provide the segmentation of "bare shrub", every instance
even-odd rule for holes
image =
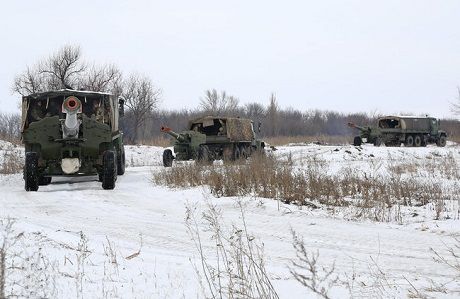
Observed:
[[[187,229],[194,243],[199,255],[200,267],[195,269],[206,297],[217,298],[279,298],[266,271],[262,245],[250,234],[246,225],[244,209],[242,203],[238,202],[240,210],[242,222],[241,226],[233,224],[230,230],[221,225],[222,215],[218,209],[208,202],[207,207],[200,218],[196,214],[196,208],[187,205],[186,220]],[[215,244],[213,255],[208,255],[203,247],[202,239],[204,234],[200,229],[200,220],[204,222],[206,227],[205,232],[209,233]],[[211,262],[211,258],[216,260]]]
[[[334,262],[329,268],[318,265],[319,251],[313,252],[308,252],[303,239],[296,234],[295,231],[291,230],[293,238],[292,244],[296,252],[297,259],[291,261],[292,265],[289,268],[290,272],[296,280],[303,286],[309,289],[323,298],[329,299],[330,297],[328,293],[331,288],[339,283],[339,278],[337,274],[335,274],[335,266]]]
[[[12,297],[19,298],[47,298],[52,297],[55,292],[55,270],[54,272],[55,263],[50,261],[37,244],[27,244],[27,235],[23,232],[18,233],[14,228],[15,222],[11,218],[0,220],[0,298],[8,298]]]
[[[429,249],[433,252],[434,256],[435,261],[443,264],[454,270],[457,274],[458,281],[460,281],[460,238],[454,238],[455,242],[455,244],[451,246],[446,246],[446,247],[448,254],[447,256],[444,256],[437,251],[432,248]]]

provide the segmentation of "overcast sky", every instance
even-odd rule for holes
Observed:
[[[243,103],[256,101],[267,105],[270,93],[275,92],[280,105],[304,110],[323,109],[345,112],[368,112],[384,114],[407,112],[453,118],[449,105],[458,98],[457,88],[460,84],[460,1],[387,0],[381,1],[190,1],[39,1],[0,1],[0,111],[16,112],[19,95],[10,94],[14,76],[40,59],[47,56],[66,44],[80,45],[87,60],[99,63],[115,63],[127,74],[135,71],[148,75],[163,92],[161,108],[195,108],[206,89],[215,88],[236,96]]]

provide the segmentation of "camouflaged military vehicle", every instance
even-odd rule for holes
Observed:
[[[212,161],[221,159],[231,161],[242,158],[246,158],[256,151],[264,151],[265,144],[263,141],[256,139],[253,123],[250,119],[246,119],[229,117],[218,117],[209,116],[189,121],[189,129],[180,133],[176,133],[167,127],[162,127],[161,131],[170,135],[175,138],[174,147],[175,157],[170,149],[166,149],[163,154],[163,165],[170,168],[174,159],[179,161],[186,160],[194,160],[201,163],[212,163]]]
[[[64,89],[63,90],[38,93],[23,97],[22,102],[22,139],[25,146],[25,164],[23,173],[26,191],[37,191],[40,185],[46,185],[50,183],[53,176],[87,176],[98,175],[104,189],[114,189],[117,175],[123,175],[125,171],[125,153],[123,143],[123,135],[119,127],[119,116],[123,114],[123,100],[106,93]]]
[[[446,145],[447,135],[445,131],[440,130],[440,122],[437,118],[428,117],[394,116],[387,116],[378,118],[377,123],[377,127],[372,127],[368,126],[364,127],[358,126],[352,123],[348,123],[349,126],[360,130],[360,135],[355,137],[353,144],[358,147],[364,142],[371,143],[377,146],[384,144],[387,146],[400,146],[403,144],[408,147],[419,147],[434,143],[438,146],[443,147]]]

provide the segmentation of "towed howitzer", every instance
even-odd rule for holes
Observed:
[[[174,132],[171,128],[164,126],[161,127],[161,132],[163,132],[171,136],[176,139],[180,142],[184,142],[186,141],[186,137],[184,135]]]
[[[171,168],[173,160],[181,161],[192,160],[202,164],[211,164],[215,160],[220,160],[233,161],[242,158],[248,158],[253,152],[263,152],[265,145],[263,141],[256,138],[252,121],[249,119],[229,117],[225,117],[206,116],[197,119],[191,120],[187,129],[178,134],[167,127],[162,127],[161,131],[175,138],[174,149],[175,157],[170,149],[166,149],[163,154],[163,165]]]
[[[395,116],[387,116],[379,117],[375,126],[360,127],[352,123],[348,123],[349,127],[360,129],[360,136],[356,136],[354,140],[354,145],[359,145],[363,142],[372,143],[376,146],[383,144],[387,146],[400,146],[403,144],[408,147],[415,147],[426,146],[431,143],[441,147],[446,146],[447,133],[440,128],[440,120],[433,117]],[[365,142],[363,139],[367,139]]]
[[[364,139],[369,143],[373,143],[374,145],[379,146],[382,142],[381,135],[380,131],[376,128],[375,128],[368,126],[360,126],[355,124],[351,122],[348,122],[348,126],[359,130],[359,136],[355,136],[353,141],[353,145],[358,146],[362,145]]]
[[[369,131],[370,129],[370,127],[367,127],[359,126],[351,122],[348,122],[348,125],[349,127],[357,129],[361,131]]]
[[[164,150],[163,155],[163,164],[167,167],[171,167],[173,160],[183,161],[186,160],[197,159],[200,151],[200,146],[206,143],[206,135],[196,131],[192,130],[187,130],[180,133],[175,132],[170,128],[165,126],[161,126],[161,131],[171,136],[175,139],[173,147],[174,152],[177,156],[174,156],[172,151],[169,149]]]
[[[64,101],[62,105],[62,112],[66,114],[66,118],[62,124],[63,139],[70,138],[77,138],[79,133],[79,129],[81,122],[78,118],[78,113],[82,113],[82,105],[80,100],[74,96],[68,96]]]
[[[119,127],[119,112],[122,107],[117,107],[118,98],[108,93],[79,90],[61,89],[31,94],[22,98],[22,119],[21,128],[25,151],[25,158],[23,171],[24,185],[26,191],[37,191],[41,185],[50,184],[53,176],[66,176],[73,177],[98,175],[103,189],[114,189],[118,175],[123,175],[125,171],[125,155],[123,141],[123,134]],[[31,112],[44,113],[46,108],[46,114],[42,117],[35,117]],[[98,120],[98,115],[107,116],[108,121]],[[96,117],[92,117],[93,112]]]

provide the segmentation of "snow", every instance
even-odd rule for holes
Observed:
[[[0,218],[14,217],[16,233],[24,232],[26,237],[25,246],[32,252],[37,243],[48,258],[56,263],[52,270],[56,273],[56,290],[51,297],[68,298],[74,297],[171,298],[204,298],[193,265],[199,263],[198,253],[185,227],[186,206],[196,207],[198,215],[210,202],[222,212],[222,223],[241,225],[241,217],[237,202],[243,201],[248,231],[263,244],[267,270],[274,286],[281,298],[314,298],[314,294],[294,280],[287,267],[295,256],[292,241],[291,228],[303,237],[307,249],[312,252],[319,251],[319,265],[328,267],[335,262],[336,273],[343,279],[348,276],[354,284],[352,294],[356,297],[405,297],[415,288],[422,290],[435,284],[446,284],[447,293],[433,292],[428,294],[441,298],[453,298],[459,295],[460,289],[457,272],[447,266],[435,261],[432,249],[447,257],[447,250],[460,235],[457,203],[452,203],[451,219],[435,220],[427,207],[418,207],[417,212],[422,216],[399,223],[379,223],[366,220],[353,220],[342,214],[320,209],[314,210],[281,204],[271,199],[257,198],[214,198],[205,187],[185,189],[172,189],[152,183],[152,173],[161,169],[161,155],[163,148],[147,146],[126,146],[127,169],[125,175],[118,177],[116,188],[110,192],[102,189],[96,177],[54,178],[51,185],[41,186],[38,192],[24,192],[22,174],[0,175]],[[418,163],[451,155],[456,161],[460,161],[460,148],[451,142],[447,147],[403,148],[304,145],[281,146],[273,153],[283,159],[292,159],[297,168],[306,167],[311,159],[324,162],[325,172],[338,172],[345,166],[371,173],[385,173],[389,165],[403,161]],[[331,288],[330,295],[334,298],[350,297],[350,293],[344,284]],[[205,251],[213,262],[214,243],[204,231],[202,240]],[[82,241],[80,231],[86,236],[90,253],[86,259],[75,249]],[[117,263],[110,262],[113,256],[107,253],[109,244],[113,245]],[[83,278],[79,282],[77,273],[81,272],[80,264],[85,266]],[[10,146],[1,142],[0,151]]]

